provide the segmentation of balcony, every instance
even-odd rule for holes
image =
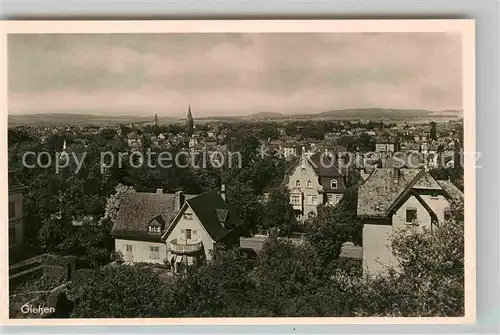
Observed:
[[[292,204],[293,209],[296,210],[302,211],[303,209],[302,203],[298,203],[300,204]]]
[[[170,241],[169,247],[171,252],[175,254],[191,254],[197,252],[203,248],[202,241],[201,241],[194,243],[188,244],[186,241],[182,240],[174,239]]]

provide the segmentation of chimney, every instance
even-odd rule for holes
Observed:
[[[157,188],[156,191],[157,194],[163,194],[163,189],[161,188]]]
[[[393,184],[397,184],[399,183],[400,175],[400,169],[397,167],[393,167],[392,170],[392,180]]]
[[[175,194],[175,212],[177,212],[180,210],[184,203],[184,195],[182,191],[177,191]]]
[[[225,184],[222,184],[221,187],[221,194],[220,194],[222,199],[225,201],[226,201],[226,197]]]

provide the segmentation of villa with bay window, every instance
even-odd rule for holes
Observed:
[[[183,268],[200,264],[212,259],[214,250],[221,245],[229,247],[239,245],[240,231],[240,223],[237,215],[226,202],[224,186],[221,191],[212,191],[197,195],[190,195],[179,192],[173,194],[163,193],[160,189],[155,193],[133,192],[127,194],[120,207],[112,232],[115,242],[115,249],[123,255],[123,260],[128,263],[143,262],[163,264],[175,271],[179,271]]]
[[[320,205],[326,205],[335,206],[341,199],[346,187],[344,179],[344,173],[341,172],[338,164],[331,156],[321,153],[316,153],[310,156],[305,154],[286,172],[284,183],[289,190],[290,194],[290,202],[296,212],[298,220],[303,221],[317,214],[317,207]]]

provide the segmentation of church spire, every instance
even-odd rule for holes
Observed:
[[[194,129],[194,120],[192,116],[192,113],[190,104],[189,103],[188,110],[186,124],[187,132],[189,136],[192,136]]]

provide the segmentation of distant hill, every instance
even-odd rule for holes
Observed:
[[[243,117],[245,119],[275,119],[287,117],[287,116],[281,113],[275,112],[258,112],[260,113],[256,113]]]
[[[338,117],[361,118],[393,118],[416,117],[425,117],[430,116],[433,112],[428,110],[412,109],[394,109],[372,108],[365,108],[361,109],[353,109],[335,110],[324,112],[317,115],[323,117]]]
[[[315,114],[299,114],[287,115],[277,112],[262,112],[240,117],[236,116],[208,116],[194,119],[202,122],[219,121],[260,120],[265,119],[279,120],[292,119],[366,119],[370,120],[391,119],[422,118],[436,119],[459,118],[463,117],[463,112],[458,110],[435,111],[416,109],[394,109],[372,108],[364,108],[362,109],[354,109],[332,110]],[[139,124],[153,124],[154,120],[154,116],[141,117],[132,115],[99,115],[80,113],[82,114],[65,114],[43,113],[40,114],[8,115],[8,122],[9,126],[28,124],[62,125],[71,124],[81,125],[130,123]],[[177,116],[158,116],[159,124],[182,122],[185,117]]]

